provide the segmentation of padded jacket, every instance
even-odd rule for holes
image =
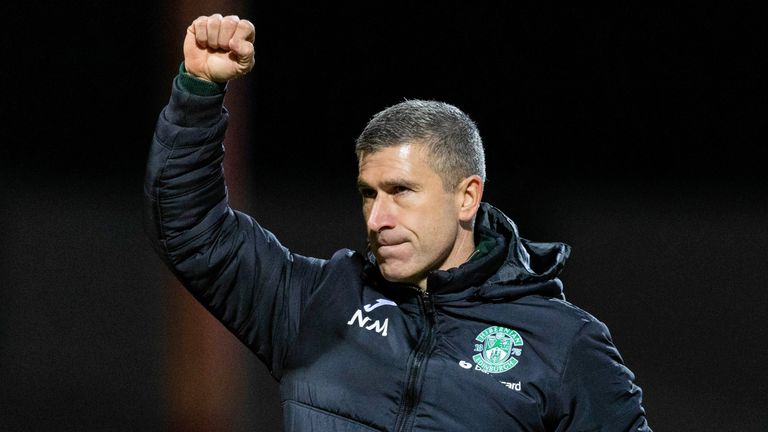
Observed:
[[[229,207],[222,166],[224,137],[228,119],[223,92],[205,97],[185,91],[175,79],[169,102],[160,113],[149,153],[145,182],[145,219],[147,232],[159,255],[189,292],[260,358],[279,384],[286,431],[649,431],[640,391],[602,321],[565,300],[559,275],[571,249],[564,243],[536,243],[520,237],[514,222],[489,203],[482,203],[476,222],[476,239],[490,245],[487,253],[456,268],[429,273],[426,292],[407,285],[389,283],[381,277],[371,253],[343,249],[324,260],[293,253],[251,217]]]

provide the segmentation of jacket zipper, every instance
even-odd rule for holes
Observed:
[[[404,431],[409,430],[412,426],[414,410],[419,401],[420,393],[420,386],[422,379],[424,366],[426,362],[428,355],[434,344],[434,336],[433,331],[435,310],[433,302],[429,292],[420,292],[419,299],[424,313],[425,331],[418,345],[409,371],[404,400],[396,426],[395,431]]]

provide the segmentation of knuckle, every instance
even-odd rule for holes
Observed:
[[[205,26],[207,21],[207,17],[201,16],[197,18],[192,22],[193,27],[194,26],[197,27]]]
[[[237,28],[237,22],[234,20],[226,20],[226,19],[222,21],[222,28],[233,29]]]

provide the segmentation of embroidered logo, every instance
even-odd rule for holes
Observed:
[[[398,305],[394,302],[390,300],[384,299],[377,299],[375,304],[368,304],[364,305],[364,308],[365,312],[370,312],[377,308],[381,306],[389,305],[390,306],[396,306]]]
[[[363,310],[366,312],[371,312],[381,306],[398,306],[395,302],[385,299],[377,299],[375,303],[364,305],[363,309],[359,309],[356,311],[347,323],[348,327],[356,323],[360,327],[370,331],[374,331],[382,336],[386,337],[388,328],[388,318],[385,318],[382,323],[378,319],[374,320],[367,316],[363,315]]]
[[[522,352],[523,340],[517,331],[498,326],[491,326],[482,331],[475,339],[479,343],[475,345],[475,351],[479,353],[474,355],[473,359],[476,364],[476,369],[488,373],[503,373],[516,366],[519,361],[516,357],[520,356]]]

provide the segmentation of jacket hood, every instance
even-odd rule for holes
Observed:
[[[557,277],[563,268],[571,250],[569,245],[559,242],[534,242],[520,237],[515,223],[501,211],[488,203],[483,202],[480,206],[475,223],[475,243],[486,242],[490,244],[488,252],[481,257],[468,261],[458,267],[447,270],[436,270],[428,273],[427,290],[440,297],[478,297],[492,300],[497,299],[514,298],[532,294],[563,298],[562,283]],[[381,278],[372,253],[368,253],[368,258],[379,277]]]

